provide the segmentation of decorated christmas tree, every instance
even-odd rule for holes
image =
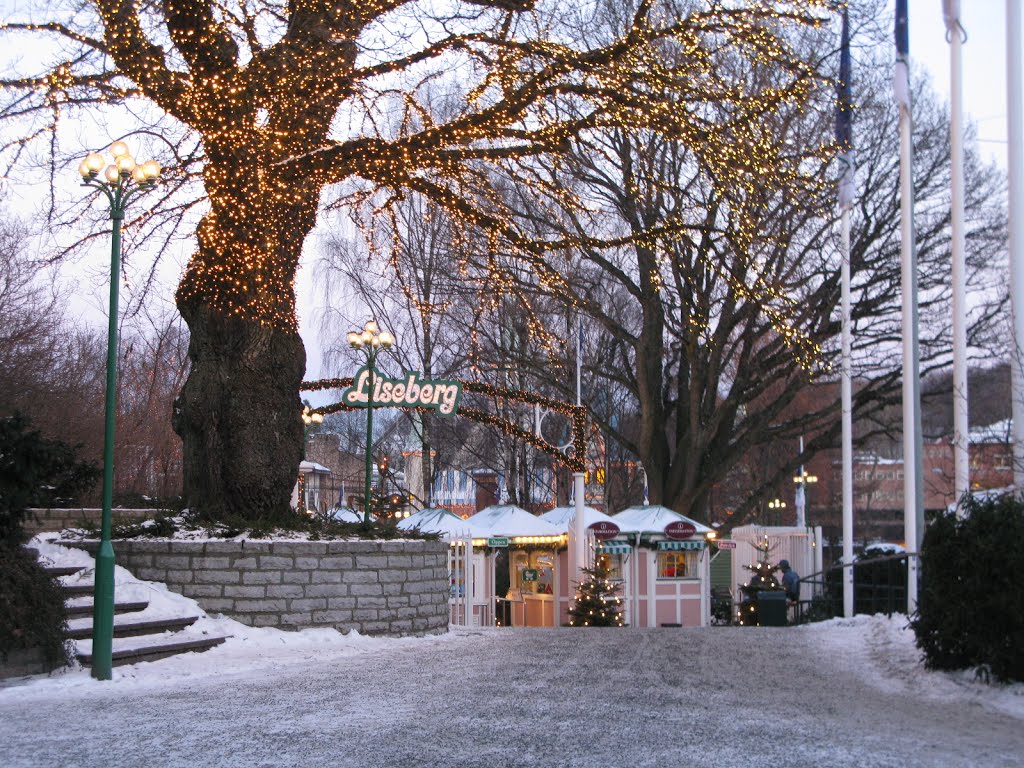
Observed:
[[[624,626],[622,599],[618,596],[619,586],[610,580],[610,569],[606,558],[598,557],[594,567],[582,569],[586,576],[585,580],[577,584],[574,602],[569,611],[571,626],[594,626],[599,627]]]
[[[753,545],[758,554],[758,562],[754,565],[744,565],[743,567],[752,573],[750,580],[739,588],[744,596],[737,610],[737,619],[739,624],[747,626],[755,626],[759,625],[758,604],[758,594],[767,591],[782,592],[783,588],[774,576],[775,568],[770,561],[770,546],[766,536],[762,543]]]

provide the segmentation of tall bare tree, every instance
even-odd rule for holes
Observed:
[[[647,0],[631,5],[621,34],[595,45],[580,44],[558,21],[563,5],[553,0],[475,0],[439,6],[407,0],[293,0],[175,0],[149,5],[121,0],[95,0],[86,4],[44,5],[2,24],[4,45],[51,45],[54,57],[1,79],[0,119],[18,133],[2,149],[9,162],[24,160],[36,145],[56,160],[64,128],[81,107],[125,104],[124,114],[151,115],[178,144],[182,178],[200,173],[206,198],[194,253],[177,290],[178,306],[191,331],[191,371],[176,408],[175,427],[184,440],[185,489],[190,505],[212,514],[262,515],[285,510],[303,440],[298,390],[304,367],[304,351],[296,329],[293,282],[303,243],[315,225],[324,188],[347,181],[345,192],[382,210],[413,190],[514,249],[543,282],[561,280],[544,255],[555,246],[520,231],[487,193],[490,168],[560,152],[571,138],[595,126],[616,125],[667,133],[689,143],[726,187],[752,183],[771,163],[766,153],[746,151],[759,143],[757,123],[782,105],[805,99],[817,81],[812,67],[793,55],[782,34],[793,25],[818,23],[819,0],[761,1],[742,9],[724,0],[713,0],[682,14]],[[445,75],[463,80],[466,98],[452,117],[441,122],[424,121],[417,90],[425,83]],[[743,59],[777,63],[782,77],[769,89],[749,88],[729,76],[724,64]],[[715,102],[730,105],[717,115],[704,108]],[[397,110],[409,117],[398,122],[381,118]]]

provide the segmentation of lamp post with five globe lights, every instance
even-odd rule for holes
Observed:
[[[110,147],[112,162],[108,163],[101,153],[91,153],[78,165],[83,185],[101,191],[108,200],[112,225],[110,286],[106,380],[103,487],[100,548],[96,556],[92,658],[92,677],[101,680],[111,679],[114,601],[114,554],[111,542],[114,434],[116,407],[118,288],[121,251],[121,227],[127,204],[136,194],[154,187],[161,172],[159,164],[152,160],[137,164],[124,141],[116,141]]]
[[[391,348],[395,342],[394,336],[387,331],[380,331],[379,326],[374,320],[369,320],[361,332],[355,331],[349,333],[347,338],[351,347],[365,354],[367,362],[366,367],[368,375],[367,388],[367,431],[365,465],[364,508],[364,523],[370,523],[370,506],[373,462],[372,457],[373,407],[375,364],[379,350]]]

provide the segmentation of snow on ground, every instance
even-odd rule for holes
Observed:
[[[928,766],[1024,766],[1024,685],[985,685],[969,673],[939,673],[923,669],[905,617],[863,616],[797,628],[462,630],[427,638],[383,639],[316,629],[295,633],[249,628],[220,616],[206,616],[205,627],[232,637],[214,650],[115,669],[112,682],[96,682],[82,669],[21,680],[0,690],[0,765],[217,766],[678,766]],[[147,590],[181,609],[191,603],[156,586],[135,582],[119,571],[119,585]]]

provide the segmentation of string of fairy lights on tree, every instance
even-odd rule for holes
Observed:
[[[54,37],[79,50],[41,76],[0,81],[8,90],[32,94],[39,110],[49,111],[54,128],[62,107],[144,98],[201,135],[205,154],[203,178],[209,208],[197,230],[198,247],[185,270],[177,295],[180,306],[296,331],[294,279],[303,242],[316,223],[323,188],[345,181],[359,181],[350,201],[373,201],[374,214],[387,217],[407,192],[423,195],[466,228],[482,232],[490,258],[482,272],[470,270],[482,296],[519,295],[522,277],[509,261],[525,266],[537,286],[552,294],[565,289],[566,278],[550,255],[578,246],[572,238],[554,243],[523,231],[493,185],[490,171],[560,153],[571,138],[608,127],[652,131],[694,148],[715,186],[736,202],[765,188],[797,188],[808,179],[765,125],[768,116],[807,104],[824,79],[786,41],[787,28],[817,28],[828,21],[827,0],[762,1],[740,9],[730,3],[710,2],[685,15],[669,16],[642,2],[626,36],[589,51],[569,42],[504,32],[515,15],[534,11],[532,2],[481,0],[475,4],[490,10],[460,33],[445,26],[418,51],[408,41],[388,59],[361,58],[360,35],[399,5],[385,0],[344,0],[330,4],[301,0],[269,15],[261,2],[205,3],[182,1],[146,7],[123,0],[98,0],[93,7],[103,35],[65,23],[3,23],[0,31]],[[413,86],[396,99],[395,75],[454,71],[468,63],[482,74],[461,108],[446,120],[438,120],[424,93]],[[778,70],[774,82],[755,88],[720,64],[727,57],[742,58],[751,72]],[[785,329],[786,311],[768,308],[767,313],[803,359],[813,352],[795,331]],[[353,138],[332,139],[336,119],[347,108],[358,114]],[[549,346],[553,337],[525,299],[530,334]],[[769,284],[760,281],[742,288],[751,300],[784,300]],[[385,130],[375,113],[400,102],[402,112],[396,128]],[[755,220],[739,221],[738,240],[755,242]]]

